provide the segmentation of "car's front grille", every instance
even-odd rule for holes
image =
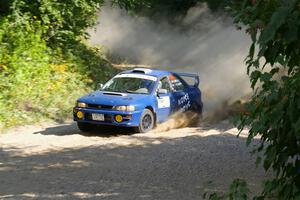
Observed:
[[[112,115],[106,114],[104,114],[104,122],[108,122],[111,123],[112,121]],[[88,120],[93,121],[92,117],[92,113],[86,113],[85,118]]]
[[[92,104],[88,104],[87,108],[96,109],[108,110],[112,110],[113,108],[113,106],[103,105]]]

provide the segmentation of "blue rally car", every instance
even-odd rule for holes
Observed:
[[[136,68],[132,70],[122,72],[115,76],[98,90],[78,99],[76,105],[73,110],[74,120],[77,121],[78,128],[82,131],[87,132],[91,130],[93,124],[102,124],[129,127],[133,127],[139,132],[144,133],[149,131],[154,128],[157,123],[161,123],[167,120],[174,113],[178,112],[193,111],[201,116],[203,106],[201,98],[201,92],[198,87],[199,83],[199,76],[194,74],[179,73],[143,68]],[[184,77],[194,80],[192,84],[188,84]]]

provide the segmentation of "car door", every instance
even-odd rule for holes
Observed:
[[[159,80],[157,88],[157,120],[158,122],[162,122],[166,121],[171,113],[173,104],[176,103],[175,100],[172,95],[172,89],[168,77],[163,77],[163,78]],[[165,93],[158,93],[160,89],[166,90],[165,91]]]
[[[172,108],[171,112],[173,113],[178,112],[183,112],[188,110],[191,106],[191,101],[190,96],[188,92],[188,87],[187,83],[178,76],[174,74],[173,74],[169,76],[169,77],[171,85],[173,91],[171,95],[171,98],[174,99],[174,105],[173,103]]]

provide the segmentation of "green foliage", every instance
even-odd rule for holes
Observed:
[[[35,23],[39,23],[40,25],[39,29],[34,29],[41,35],[41,39],[47,43],[47,46],[54,47],[61,47],[74,41],[80,41],[84,36],[84,38],[88,37],[86,30],[97,23],[97,14],[104,2],[104,0],[66,0],[62,1],[58,0],[6,0],[4,1],[0,1],[0,18],[10,18],[11,22],[16,23],[20,26],[26,22]],[[133,1],[131,0],[115,0],[112,2],[129,9],[133,9],[136,7],[141,7],[146,5],[146,1],[142,0]]]
[[[47,41],[48,44],[57,45],[61,45],[71,40],[78,39],[78,36],[85,34],[85,30],[96,22],[97,15],[96,14],[97,10],[99,9],[103,2],[102,0],[67,0],[63,1],[51,0],[12,0],[10,1],[5,1],[0,3],[0,7],[4,7],[9,8],[7,12],[2,14],[5,18],[5,16],[14,17],[13,21],[16,23],[21,23],[25,21],[38,21],[41,25],[41,29],[39,29],[43,40]]]
[[[262,160],[265,170],[271,169],[276,173],[276,177],[266,183],[262,195],[258,198],[295,199],[300,199],[300,68],[300,4],[299,0],[282,1],[280,0],[244,0],[243,2],[235,1],[230,5],[230,10],[235,18],[235,23],[239,24],[243,24],[247,26],[247,31],[251,36],[253,43],[251,47],[246,61],[253,89],[256,91],[248,105],[249,114],[242,116],[238,124],[239,130],[250,126],[249,137],[250,142],[255,135],[261,135],[261,143],[257,151],[263,151],[264,153]]]
[[[132,4],[128,5],[128,1],[124,1],[121,5],[128,10],[134,13],[140,14],[141,15],[145,15],[152,18],[157,18],[157,20],[161,20],[161,16],[168,17],[172,20],[173,19],[181,15],[185,15],[189,9],[195,6],[199,3],[207,3],[210,9],[213,11],[223,10],[223,9],[226,4],[227,0],[145,0],[141,1],[132,1]]]
[[[74,102],[81,95],[95,88],[97,83],[106,81],[115,71],[111,66],[109,62],[102,58],[101,52],[99,49],[87,47],[80,38],[84,35],[84,31],[88,26],[92,25],[96,15],[96,10],[99,4],[88,4],[92,1],[85,1],[83,0],[68,6],[72,2],[64,1],[65,5],[60,5],[59,1],[0,1],[0,9],[7,8],[4,12],[0,13],[0,116],[0,128],[26,123],[31,123],[47,119],[60,120],[64,120],[71,115]],[[80,17],[74,17],[78,14],[82,14],[82,11],[87,14]],[[77,18],[71,22],[72,17]],[[47,16],[51,20],[47,21]],[[96,6],[92,9],[90,6]]]

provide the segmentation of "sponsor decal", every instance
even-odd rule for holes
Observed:
[[[179,112],[180,110],[180,112],[184,112],[188,110],[191,106],[191,104],[190,99],[188,94],[186,94],[179,99],[178,100],[178,104],[180,108]]]
[[[170,97],[169,96],[165,96],[163,97],[159,97],[157,98],[158,104],[158,108],[169,108],[170,106]]]

